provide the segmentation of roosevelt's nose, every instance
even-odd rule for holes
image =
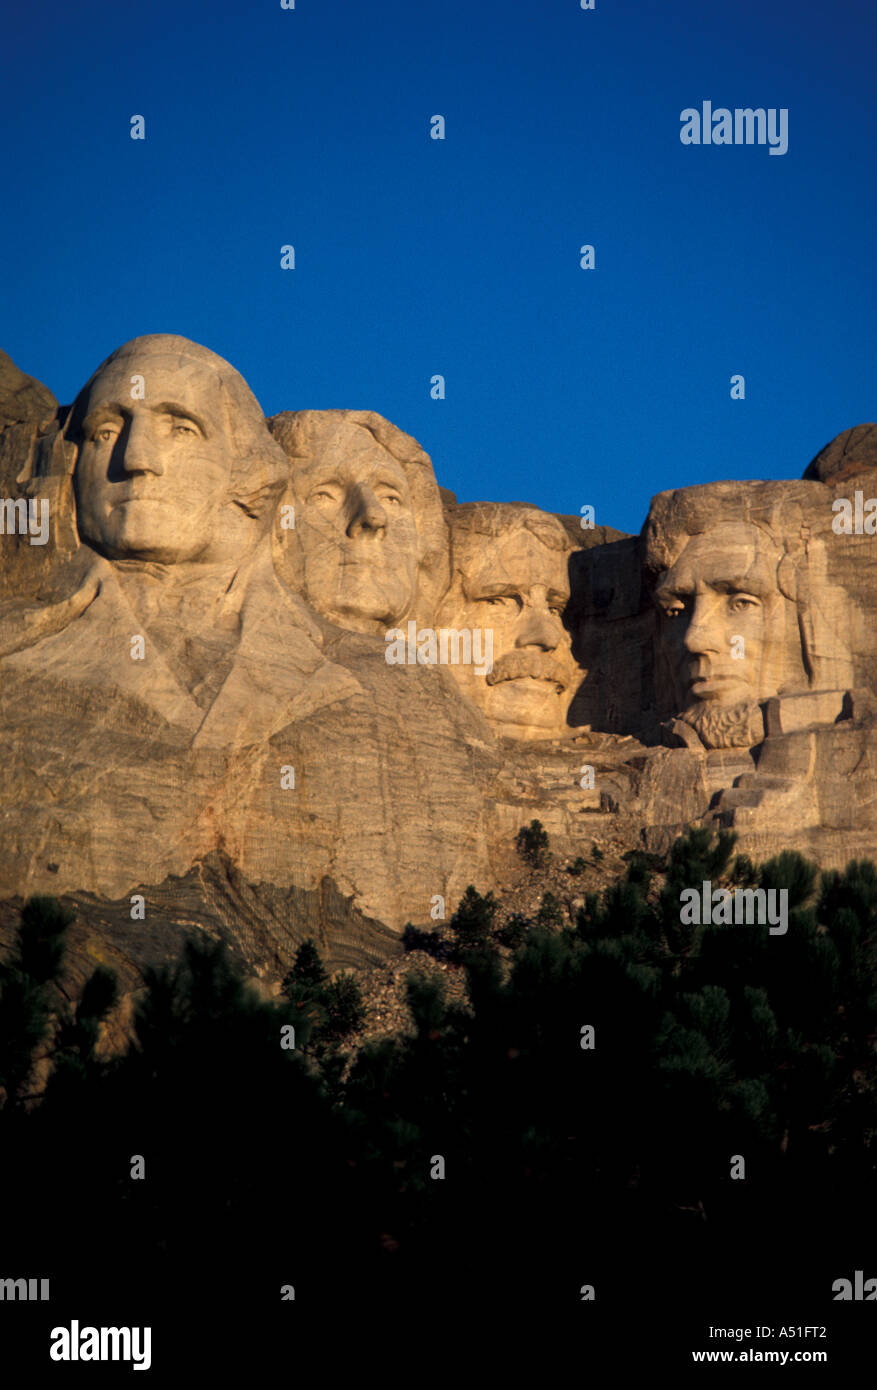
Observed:
[[[559,618],[543,604],[530,604],[525,607],[515,641],[515,647],[538,647],[545,651],[553,651],[559,646],[563,630]]]
[[[682,642],[688,651],[694,653],[718,653],[721,643],[721,635],[718,630],[715,598],[707,595],[698,595],[695,599],[690,620]]]
[[[353,490],[350,503],[350,511],[346,534],[352,538],[367,533],[382,533],[386,528],[388,518],[376,495],[369,486],[364,484],[356,486]]]
[[[121,449],[120,465],[124,472],[129,474],[149,472],[161,477],[164,472],[150,420],[145,416],[135,413],[120,441]]]

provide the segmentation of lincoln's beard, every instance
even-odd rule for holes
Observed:
[[[706,747],[710,749],[741,747],[749,748],[761,742],[765,735],[762,711],[758,701],[742,701],[733,705],[725,706],[703,701],[691,706],[678,717],[695,730]]]

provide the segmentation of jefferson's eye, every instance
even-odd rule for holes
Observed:
[[[729,605],[730,610],[735,613],[742,612],[750,608],[757,608],[759,605],[757,600],[741,596],[736,596],[730,600]]]
[[[313,502],[331,502],[335,501],[334,493],[326,489],[321,489],[313,492],[309,496],[308,501]]]

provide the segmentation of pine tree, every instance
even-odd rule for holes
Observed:
[[[473,886],[469,884],[451,920],[451,926],[458,948],[462,952],[483,948],[489,944],[494,919],[499,906],[491,890],[484,896],[480,895]]]
[[[0,965],[0,1086],[5,1091],[7,1103],[20,1098],[32,1069],[35,1050],[48,1039],[52,1011],[50,987],[61,975],[66,949],[66,933],[74,918],[74,914],[50,897],[34,897],[24,904],[15,945],[10,958]]]
[[[549,838],[540,821],[534,819],[528,826],[519,828],[516,838],[516,846],[520,854],[533,869],[540,869],[546,867],[552,857],[549,845]]]

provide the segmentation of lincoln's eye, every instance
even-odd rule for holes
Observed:
[[[665,618],[669,620],[675,619],[679,617],[684,613],[684,609],[681,607],[667,608],[662,609]]]
[[[181,434],[187,434],[196,436],[198,432],[194,425],[184,421],[179,421],[174,424],[173,429],[174,433]]]

